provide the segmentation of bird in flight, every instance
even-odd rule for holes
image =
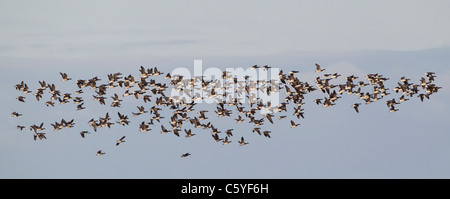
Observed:
[[[359,109],[358,108],[361,103],[356,103],[352,105],[352,109],[353,107],[357,113],[359,113]]]
[[[64,73],[60,72],[61,78],[62,76],[62,81],[67,81],[72,79],[70,77],[69,79],[67,73]]]
[[[107,154],[101,151],[103,150],[98,150],[96,154],[96,156],[100,156],[105,154]]]
[[[321,69],[321,66],[320,65],[316,63],[315,66],[316,64],[316,71],[314,72],[319,73],[325,71],[325,69]]]
[[[190,153],[186,153],[181,155],[182,158],[187,157],[191,155]]]
[[[13,112],[12,115],[12,117],[18,117],[23,115],[17,112]]]
[[[289,121],[291,122],[291,128],[294,128],[300,125],[301,124],[296,124],[293,120]]]
[[[126,136],[123,136],[123,137],[116,141],[116,146],[117,146],[122,143],[126,141],[124,140]]]
[[[245,142],[244,137],[241,137],[241,140],[239,141],[238,142],[240,146],[243,146],[249,144],[248,142]]]

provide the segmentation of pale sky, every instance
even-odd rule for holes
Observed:
[[[150,54],[158,56],[196,56],[217,55],[230,56],[265,55],[290,51],[389,50],[420,50],[450,45],[449,4],[449,1],[326,1],[229,1],[222,3],[207,1],[166,1],[162,2],[150,1],[38,1],[2,1],[0,14],[2,30],[0,34],[0,55],[11,57],[55,57],[118,56],[142,56]]]
[[[204,1],[0,1],[0,83],[6,87],[1,93],[0,148],[0,178],[450,178],[449,112],[450,60],[450,22],[449,1],[247,1],[228,1],[224,3]],[[350,106],[360,100],[356,96],[344,95],[335,107],[323,108],[315,105],[313,100],[322,93],[311,94],[305,101],[305,119],[300,120],[301,126],[291,130],[288,119],[274,125],[267,124],[267,129],[273,131],[271,139],[252,133],[253,124],[236,125],[233,118],[217,118],[211,106],[209,117],[223,131],[231,127],[235,129],[231,144],[214,143],[208,131],[193,128],[197,136],[190,138],[161,134],[159,125],[152,127],[155,131],[142,134],[138,129],[138,124],[148,118],[131,116],[143,102],[133,101],[119,109],[99,105],[85,94],[86,110],[76,111],[74,103],[49,108],[28,94],[26,103],[20,103],[14,98],[23,94],[15,90],[13,86],[23,80],[35,91],[42,80],[53,83],[63,92],[73,92],[77,90],[74,80],[91,78],[95,76],[105,80],[108,74],[117,72],[139,76],[139,66],[157,67],[166,73],[178,67],[193,69],[193,59],[203,59],[203,68],[251,67],[255,64],[277,67],[285,71],[300,70],[299,76],[313,85],[315,63],[319,63],[330,72],[336,72],[345,75],[355,74],[361,78],[367,73],[379,73],[391,79],[385,84],[392,89],[403,75],[415,83],[429,71],[437,72],[436,84],[444,88],[423,103],[416,97],[398,106],[400,111],[391,114],[383,101],[394,98],[389,96],[375,103],[361,107],[359,115]],[[86,122],[92,118],[104,117],[107,111],[115,122],[118,112],[130,114],[132,123],[126,127],[115,125],[110,129],[101,128],[96,134]],[[28,125],[45,123],[48,140],[34,141]],[[54,132],[49,124],[62,119],[75,119],[75,128]],[[61,82],[59,72],[67,72],[73,81]],[[125,134],[128,140],[117,148],[114,142]],[[237,142],[242,135],[250,144],[240,148]],[[82,129],[93,132],[82,140],[79,133]],[[25,114],[20,118],[11,118],[13,110]],[[94,156],[99,148],[108,153],[103,156]],[[15,129],[18,124],[27,125],[22,132]],[[178,157],[187,152],[193,154],[187,158]]]

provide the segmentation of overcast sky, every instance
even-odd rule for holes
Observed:
[[[0,83],[6,87],[1,94],[0,147],[0,178],[450,178],[449,112],[450,60],[450,17],[448,1],[246,1],[229,1],[222,3],[206,1],[0,1]],[[24,80],[33,92],[39,87],[38,81],[47,80],[65,93],[77,90],[74,80],[91,78],[97,76],[105,80],[108,74],[117,72],[139,76],[139,66],[158,67],[166,73],[177,67],[193,69],[193,59],[203,59],[203,68],[249,67],[255,64],[277,67],[285,71],[298,70],[305,81],[313,85],[315,63],[319,63],[331,73],[336,72],[345,75],[355,74],[362,78],[369,73],[379,73],[392,79],[386,84],[392,89],[403,75],[415,83],[428,71],[437,72],[436,84],[444,88],[423,103],[416,97],[398,106],[399,112],[389,113],[384,101],[394,97],[389,97],[361,108],[360,114],[355,113],[350,105],[360,100],[355,96],[344,95],[335,107],[324,108],[314,105],[313,100],[321,94],[313,94],[305,100],[305,120],[300,120],[301,126],[291,130],[288,119],[266,127],[274,133],[270,139],[251,133],[252,125],[247,123],[237,126],[233,119],[218,118],[210,111],[209,117],[220,129],[235,128],[233,143],[226,146],[213,142],[208,131],[195,129],[197,136],[188,138],[159,134],[160,126],[150,127],[156,131],[142,134],[137,125],[147,117],[133,118],[129,127],[115,125],[110,130],[103,128],[82,140],[78,133],[83,130],[93,131],[87,124],[88,119],[102,117],[108,111],[116,121],[118,111],[131,115],[142,102],[132,100],[119,109],[99,105],[85,94],[87,110],[76,111],[73,103],[50,108],[35,100],[31,94],[27,94],[27,103],[20,103],[15,98],[22,94],[12,87]],[[34,142],[28,126],[45,122],[48,139]],[[50,124],[63,118],[75,118],[76,128],[53,132]],[[66,72],[74,79],[68,82],[61,82],[59,72]],[[237,141],[243,135],[250,144],[243,147],[238,146]],[[117,147],[113,144],[124,134],[128,141]],[[13,110],[25,114],[20,118],[11,118]],[[100,157],[94,156],[100,148],[108,154]],[[19,123],[27,126],[21,133],[15,128]],[[178,156],[189,151],[193,155],[185,159]]]

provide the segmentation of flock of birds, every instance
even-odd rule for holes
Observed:
[[[171,133],[179,137],[184,132],[186,138],[194,136],[193,129],[185,126],[188,122],[195,128],[211,129],[211,135],[214,142],[220,142],[224,145],[232,143],[233,129],[227,129],[223,133],[210,122],[203,122],[211,116],[209,110],[193,111],[200,99],[214,99],[217,105],[214,113],[219,117],[233,117],[237,124],[246,121],[254,125],[252,132],[270,138],[272,131],[261,128],[267,121],[273,124],[275,118],[282,120],[288,117],[289,111],[293,110],[294,120],[290,120],[291,128],[299,127],[300,123],[293,121],[304,117],[304,95],[320,89],[326,96],[322,98],[315,99],[314,103],[323,107],[334,106],[344,93],[357,95],[366,105],[382,99],[391,94],[383,83],[390,79],[378,74],[367,74],[365,80],[353,75],[345,77],[346,82],[342,84],[332,84],[333,80],[342,75],[337,73],[318,76],[315,80],[315,86],[301,81],[296,75],[300,71],[290,71],[285,73],[280,69],[278,79],[264,80],[256,80],[250,76],[236,77],[225,71],[222,76],[214,79],[208,80],[201,76],[186,78],[181,75],[166,74],[164,79],[170,83],[157,82],[153,77],[165,74],[155,68],[146,68],[140,66],[140,75],[136,79],[133,75],[124,76],[120,73],[108,74],[108,81],[103,83],[97,76],[86,80],[80,79],[75,82],[79,90],[67,93],[57,90],[55,84],[39,81],[40,87],[33,92],[24,81],[15,85],[15,89],[25,94],[32,93],[37,101],[43,100],[47,90],[51,97],[44,103],[48,107],[53,107],[57,104],[70,104],[72,100],[78,112],[85,109],[82,95],[88,87],[96,92],[91,98],[104,106],[110,99],[110,106],[120,108],[124,98],[135,98],[151,106],[137,106],[137,111],[129,113],[136,118],[146,114],[151,116],[149,120],[142,121],[139,126],[139,132],[155,131],[149,128],[160,128],[162,134]],[[394,98],[385,101],[390,113],[398,110],[395,105],[409,100],[416,95],[422,102],[442,88],[433,83],[435,76],[434,72],[426,72],[418,84],[411,83],[409,78],[402,77],[393,91],[402,95],[398,98]],[[113,122],[107,111],[105,117],[93,118],[87,122],[94,132],[103,127],[109,127],[116,124],[125,126],[131,123],[129,115],[117,112],[118,120]],[[276,93],[283,93],[283,89],[285,94],[284,101],[274,107],[270,101],[259,98],[257,92],[263,92],[269,95]],[[33,133],[34,140],[47,139],[43,122],[39,125],[34,124],[28,127]],[[67,121],[63,119],[51,125],[54,131],[75,127],[74,119]],[[126,90],[122,93],[114,93],[108,98],[106,91],[111,88],[121,88]],[[172,115],[163,117],[160,112],[164,108],[174,110]],[[254,65],[249,69],[258,70],[270,70],[270,66],[260,66]],[[63,82],[72,80],[67,73],[60,73]],[[351,107],[359,114],[361,103],[355,103]],[[248,144],[242,135],[238,143],[240,147]],[[326,70],[316,63],[316,73],[322,73]],[[125,142],[126,135],[116,141],[116,147]],[[28,96],[20,96],[16,98],[19,102],[25,103]],[[170,85],[172,87],[171,92],[179,94],[170,96],[166,94]],[[81,138],[85,138],[89,131],[85,130],[80,132]],[[11,117],[21,117],[21,113],[13,112]],[[99,149],[95,155],[100,156],[106,154]],[[18,124],[16,128],[21,131],[26,127]],[[266,114],[254,114],[258,111],[265,110]],[[168,123],[161,121],[166,117],[170,119]],[[185,153],[180,157],[188,157],[191,153]],[[293,109],[286,106],[293,103]]]

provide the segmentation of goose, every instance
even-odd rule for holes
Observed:
[[[59,100],[60,104],[64,104],[70,102],[65,99],[58,98],[58,102]]]
[[[18,117],[23,115],[17,112],[13,112],[12,115],[12,117]]]
[[[355,92],[352,91],[352,93],[353,93],[358,96],[359,95],[361,95],[361,88],[357,88],[359,89]],[[350,92],[347,94],[352,94]]]
[[[163,73],[156,68],[158,67],[155,67],[154,70],[153,74],[154,76],[158,76],[163,74],[165,73]]]
[[[430,76],[435,74],[435,72],[425,72],[425,73],[426,76]]]
[[[195,117],[194,119],[190,119],[190,121],[193,125],[194,123],[194,127],[196,128],[199,128],[203,126],[199,121],[198,118]]]
[[[147,78],[148,76],[146,71],[144,67],[142,66],[140,66],[140,70],[139,70],[141,73],[141,78]]]
[[[119,113],[121,112],[118,112],[119,120],[115,122],[118,123],[124,126],[125,124],[127,125],[129,124],[128,117],[127,115],[123,115]]]
[[[234,129],[228,129],[226,132],[226,133],[228,137],[233,136],[232,131]]]
[[[124,120],[116,121],[116,123],[123,125],[121,126],[129,125],[130,121],[125,119]]]
[[[401,102],[407,101],[410,99],[408,99],[404,97],[406,96],[402,95],[399,100]]]
[[[270,135],[271,131],[265,131],[261,132],[263,133],[265,137],[271,138]]]
[[[114,95],[114,97],[110,97],[115,101],[112,102],[116,102],[116,103],[121,101],[123,100],[120,100],[118,95],[117,94],[116,92]]]
[[[63,119],[62,118],[61,124],[63,127],[68,128],[73,128],[75,124],[74,122],[73,124],[74,120],[73,118],[71,121],[67,122]]]
[[[80,89],[80,90],[75,91],[74,94],[77,95],[84,93],[83,90]]]
[[[228,141],[228,137],[225,137],[223,141],[222,140],[223,144],[224,145],[231,143],[233,141]]]
[[[149,123],[145,123],[145,121],[143,121],[140,125],[139,129],[141,133],[142,131],[142,133],[145,132],[152,130],[150,129],[149,128]]]
[[[325,96],[325,102],[324,102],[322,107],[327,107],[335,105],[336,104],[334,104],[329,100],[331,99],[327,99]]]
[[[28,86],[26,83],[22,89],[22,91],[24,94],[31,93],[31,91],[30,91]]]
[[[104,121],[109,121],[111,119],[109,115],[109,113],[108,111],[105,115],[105,117],[101,118],[103,117],[99,117],[99,120]]]
[[[30,130],[34,130],[34,132],[42,131],[46,129],[44,128],[43,127],[44,123],[41,123],[40,126],[34,125],[30,126]]]
[[[387,93],[386,91],[383,92],[379,95],[384,96],[386,96],[390,94],[391,93]]]
[[[155,113],[156,114],[159,110],[163,110],[159,108],[158,108],[155,106],[154,106],[150,108],[150,113]]]
[[[407,79],[404,75],[402,78],[401,76],[401,80],[404,84],[408,84],[408,81],[411,79]]]
[[[420,98],[423,103],[424,98],[425,96],[428,100],[429,98],[429,94],[419,94],[418,97],[420,97]]]
[[[16,84],[15,87],[16,90],[18,90],[22,91],[24,88],[24,81],[20,81],[22,82],[20,84]]]
[[[25,103],[24,99],[27,98],[23,96],[19,96],[15,98],[17,99],[17,100],[21,102],[24,102]]]
[[[120,102],[112,102],[111,107],[120,107],[121,106]]]
[[[280,116],[279,115],[278,120],[280,120],[287,117],[288,116]]]
[[[96,121],[92,121],[94,122],[90,123],[90,126],[93,127],[94,131],[97,132],[97,128],[100,127],[99,124],[98,125]]]
[[[220,140],[218,134],[213,134],[212,137],[214,138],[214,142],[218,142],[224,139],[220,138]]]
[[[292,120],[290,121],[291,123],[291,128],[294,128],[300,125],[301,124],[294,124],[296,123]]]
[[[322,78],[326,78],[332,75],[333,74],[324,74],[323,73]]]
[[[69,76],[65,73],[60,72],[60,74],[62,77],[62,81],[67,81],[72,79],[67,77]]]
[[[155,113],[155,116],[150,118],[153,120],[157,120],[159,122],[161,121],[159,120],[166,117],[160,117],[162,116],[158,113]]]
[[[235,122],[238,123],[238,124],[244,121],[244,119],[241,119],[243,118],[239,115],[237,119],[233,119],[237,121]]]
[[[177,123],[177,116],[179,115],[175,114],[171,117],[170,125],[171,124],[172,125]]]
[[[168,73],[167,74],[165,77],[165,79],[171,79],[171,75],[172,74]]]
[[[249,144],[247,141],[246,143],[244,139],[242,136],[240,141],[238,141],[238,142],[240,146],[243,146]]]
[[[105,101],[106,97],[98,96],[93,96],[94,98],[94,100],[98,100],[101,105],[105,105]]]
[[[114,123],[105,121],[103,121],[102,126],[108,126],[106,127],[111,128],[111,125],[114,125]]]
[[[334,79],[340,77],[338,76],[342,76],[341,75],[337,73],[333,73],[335,74],[331,74],[333,75],[330,77]]]
[[[314,101],[317,105],[322,104],[321,100],[323,99],[315,99]]]
[[[437,77],[433,75],[427,75],[427,77],[429,81],[430,84],[432,81],[434,81],[434,77]]]
[[[249,69],[254,70],[260,68],[259,66],[255,65],[253,66]]]
[[[357,79],[359,77],[353,76],[355,75],[351,75],[345,78],[347,81],[348,82],[353,83],[353,80]],[[353,86],[355,86],[354,84]]]
[[[390,110],[390,112],[395,112],[399,110],[400,109],[395,109],[394,105],[391,105]]]
[[[150,95],[144,95],[143,97],[144,103],[151,102],[150,96],[151,97]]]
[[[359,87],[361,87],[359,88],[364,87],[368,85],[363,81],[359,81]]]
[[[131,95],[131,93],[129,93],[129,90],[126,90],[124,94],[122,95],[123,97]]]
[[[269,121],[269,122],[273,124],[272,116],[273,117],[275,115],[269,114],[265,114],[265,119],[266,117]]]
[[[98,150],[96,154],[96,156],[100,156],[105,154],[107,154],[101,151],[103,150]]]
[[[117,146],[121,143],[125,142],[125,140],[124,140],[126,136],[123,136],[123,137],[116,141],[116,146]]]
[[[222,132],[218,131],[217,127],[216,129],[212,124],[211,126],[212,132],[210,133],[214,135],[215,134],[221,133]]]
[[[282,104],[281,102],[276,110],[279,112],[283,111],[283,110],[287,112],[287,106],[286,108],[287,103],[283,102]],[[281,117],[284,118],[284,117],[285,116]],[[280,119],[282,118],[277,118]]]
[[[190,153],[186,153],[181,155],[182,158],[187,157],[191,155]]]
[[[166,133],[171,132],[171,130],[167,130],[163,125],[161,125],[161,129],[162,129],[161,133],[163,134]]]
[[[321,69],[321,66],[319,64],[315,63],[316,67],[316,71],[314,72],[319,73],[325,71],[325,69]]]
[[[117,81],[123,77],[120,77],[120,75],[122,75],[120,72],[119,73],[111,74],[106,75],[108,76],[108,81],[109,79],[108,83],[112,83]]]
[[[84,107],[83,106],[84,103],[80,103],[82,104],[77,105],[77,110],[82,110],[86,108]]]
[[[89,134],[89,132],[87,131],[81,131],[80,134],[82,138],[85,138],[85,134]]]
[[[262,118],[259,120],[257,120],[252,117],[253,118],[250,118],[254,120],[249,121],[254,123],[254,126],[259,126],[263,125],[264,118]]]
[[[266,65],[262,67],[264,71],[265,70],[269,70],[267,69],[272,68],[270,66]]]
[[[38,88],[38,91],[32,95],[35,95],[37,101],[41,100],[39,99],[42,98],[43,91],[41,90],[43,89],[39,90]]]
[[[47,101],[45,104],[47,107],[50,106],[54,107],[54,102],[50,101]]]
[[[188,130],[184,129],[184,130],[186,134],[185,138],[186,136],[186,138],[191,137],[196,135],[197,134],[192,134],[191,131],[191,129]]]
[[[38,137],[41,141],[43,139],[47,139],[45,135],[45,133],[36,133],[35,132],[34,137],[35,142],[36,141]]]
[[[208,119],[205,115],[205,112],[209,112],[207,111],[202,110],[202,111],[197,112],[200,114],[199,120],[203,120]]]
[[[143,114],[143,113],[147,113],[149,111],[145,111],[145,108],[142,106],[137,106],[137,107],[139,110],[139,112],[137,113],[132,112],[133,116],[137,116]]]
[[[259,127],[256,127],[252,129],[253,134],[255,132],[257,132],[260,136],[261,134],[261,132]]]
[[[131,83],[131,84],[135,84],[136,82],[134,76],[132,76],[131,74],[126,77],[124,77],[124,82]]]
[[[400,104],[394,100],[396,99],[391,99],[393,100],[388,100],[385,102],[388,107],[392,106],[390,105]]]
[[[358,114],[359,112],[358,108],[361,103],[356,103],[352,105],[352,109],[353,107]]]
[[[178,129],[173,129],[172,131],[178,138],[180,136],[179,133],[180,130]]]
[[[58,130],[62,129],[63,126],[57,122],[54,123],[56,124],[50,124],[53,126],[54,130],[54,131],[58,131]]]
[[[74,98],[73,99],[74,103],[77,104],[78,104],[84,101],[81,97],[76,97]]]
[[[55,89],[55,85],[53,84],[50,85],[49,83],[47,86],[50,90],[50,94],[58,94],[59,96],[59,91]]]
[[[72,98],[71,95],[71,93],[64,93],[63,95],[63,99],[66,100],[68,100]]]
[[[76,80],[75,83],[77,84],[78,88],[81,88],[79,89],[87,87],[88,85],[86,80],[78,79],[80,80]]]
[[[441,89],[443,88],[435,85],[435,84],[431,84],[427,86],[427,90],[426,91],[428,94],[437,93],[439,89]]]
[[[21,132],[25,127],[26,126],[17,125],[17,130],[18,128]]]

